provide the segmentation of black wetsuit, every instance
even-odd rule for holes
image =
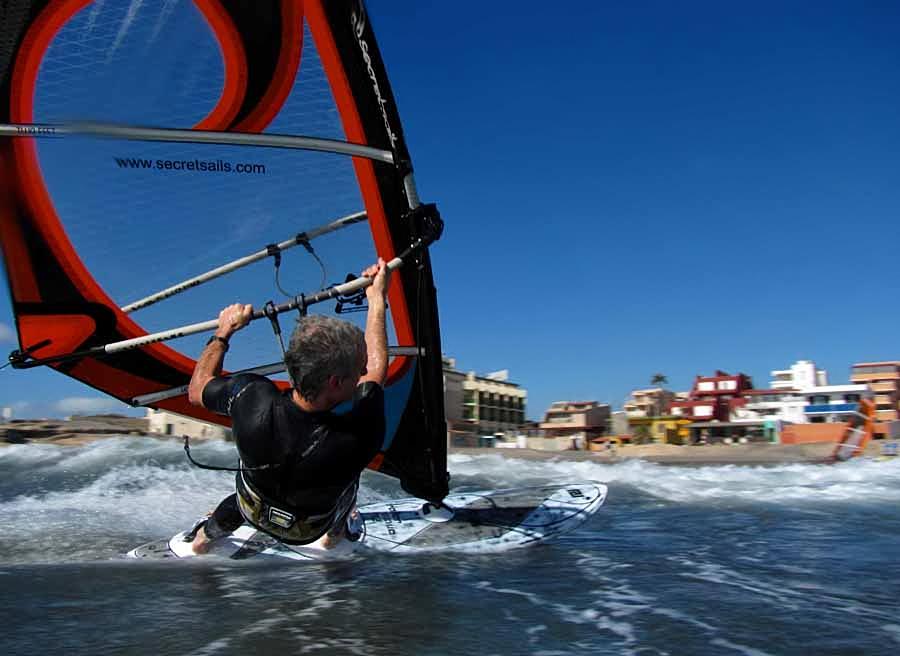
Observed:
[[[292,389],[281,392],[269,378],[252,374],[213,378],[203,390],[203,404],[207,409],[233,417],[232,431],[245,472],[238,473],[261,495],[297,517],[316,516],[333,512],[350,485],[356,485],[361,472],[380,450],[385,435],[384,394],[380,385],[368,381],[356,388],[351,409],[345,414],[303,411],[291,400]],[[245,521],[234,494],[222,502],[207,523],[205,533],[212,539],[233,531]]]

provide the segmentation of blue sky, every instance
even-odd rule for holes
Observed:
[[[767,385],[770,370],[786,368],[797,359],[813,359],[837,383],[847,380],[852,362],[899,359],[896,253],[900,235],[900,123],[897,119],[900,9],[895,3],[708,2],[568,3],[549,11],[547,3],[461,3],[370,0],[368,5],[398,103],[422,199],[437,202],[447,224],[443,239],[432,248],[445,351],[465,370],[484,372],[505,368],[529,393],[528,416],[537,419],[552,400],[593,399],[620,407],[628,393],[661,371],[675,389],[689,389],[694,376],[720,369],[750,374],[758,388]],[[93,391],[50,371],[16,371],[0,370],[0,406],[15,405],[20,415],[66,413],[76,404],[104,406]],[[15,348],[8,298],[0,306],[0,347]]]

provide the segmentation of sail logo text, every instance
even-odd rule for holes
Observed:
[[[189,160],[175,159],[159,159],[123,158],[115,157],[115,162],[119,168],[140,169],[146,169],[160,171],[183,171],[213,173],[227,173],[266,174],[266,165],[257,163],[236,163],[220,160],[205,160],[193,159]]]
[[[19,125],[16,129],[19,134],[31,135],[29,134],[38,135],[56,135],[56,128],[52,126],[28,125]]]
[[[364,11],[361,5],[351,13],[351,23],[361,51],[363,59],[366,65],[368,75],[371,79],[377,102],[380,108],[385,128],[391,143],[392,148],[395,147],[397,138],[391,128],[386,107],[386,101],[382,95],[380,87],[373,65],[367,42],[363,38],[363,34],[365,29],[366,23]]]

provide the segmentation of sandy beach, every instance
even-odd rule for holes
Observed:
[[[690,446],[660,444],[623,446],[613,451],[547,451],[528,449],[505,449],[451,448],[449,452],[453,454],[482,455],[491,454],[511,458],[539,460],[564,460],[614,463],[637,459],[669,465],[722,465],[727,464],[750,465],[766,465],[790,463],[825,463],[835,448],[833,443],[812,443],[795,445],[767,444],[725,444]],[[868,444],[865,455],[879,455],[881,442]]]

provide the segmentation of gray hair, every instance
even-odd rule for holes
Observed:
[[[303,398],[310,401],[315,399],[324,389],[329,377],[333,375],[341,378],[359,374],[360,358],[365,347],[365,340],[363,331],[353,324],[326,315],[312,315],[300,318],[290,340],[285,356],[285,363],[289,374],[297,390]]]

